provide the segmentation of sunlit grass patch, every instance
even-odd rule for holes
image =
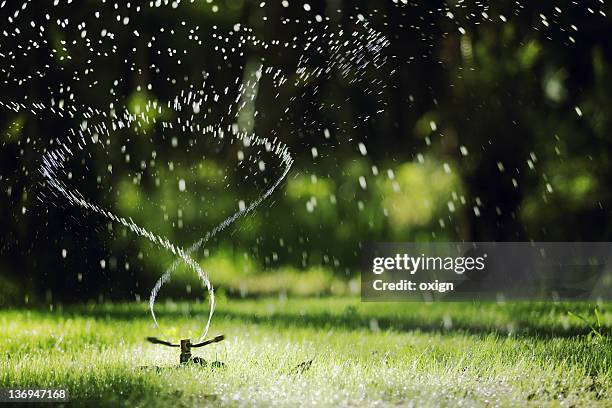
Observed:
[[[144,304],[111,304],[58,308],[53,311],[21,310],[0,312],[0,324],[4,329],[0,334],[0,387],[55,387],[68,389],[74,401],[83,405],[200,406],[204,405],[369,406],[373,404],[456,405],[476,406],[493,405],[604,405],[610,400],[612,348],[609,332],[612,315],[604,306],[599,312],[603,336],[591,336],[579,319],[567,319],[567,310],[586,315],[589,305],[465,304],[363,304],[352,298],[324,298],[320,299],[297,299],[221,300],[212,333],[225,333],[228,340],[194,352],[209,361],[218,359],[226,363],[225,369],[179,367],[177,350],[145,343],[144,337],[156,334]],[[201,323],[184,314],[183,309],[160,306],[157,311],[167,324],[196,327]],[[142,365],[161,369],[142,370]]]

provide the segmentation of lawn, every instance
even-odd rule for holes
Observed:
[[[475,304],[361,303],[354,298],[287,299],[270,298],[239,300],[221,298],[210,334],[226,334],[227,340],[195,352],[207,360],[223,360],[226,368],[177,367],[178,350],[145,343],[145,336],[158,335],[144,303],[73,306],[51,310],[29,309],[0,311],[0,387],[54,387],[68,389],[74,405],[119,406],[252,406],[367,406],[376,405],[452,406],[597,405],[612,405],[612,341],[610,335],[612,315],[608,304],[601,308],[598,327],[592,305],[498,304]],[[194,313],[205,313],[204,305],[164,304],[157,309],[162,325],[194,329],[201,323],[189,317]],[[586,322],[567,312],[583,316]]]

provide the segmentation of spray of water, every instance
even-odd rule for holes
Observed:
[[[282,20],[286,26],[311,27],[289,42],[259,39],[252,30],[237,23],[229,33],[215,27],[209,42],[203,41],[200,27],[181,22],[179,28],[162,26],[145,34],[129,28],[131,23],[145,18],[147,10],[165,7],[170,12],[193,3],[154,1],[142,6],[129,3],[114,6],[104,2],[93,7],[80,6],[81,20],[73,21],[72,15],[78,15],[69,1],[54,0],[53,4],[43,6],[30,0],[25,0],[16,8],[12,3],[0,2],[0,9],[8,14],[8,25],[3,35],[11,41],[2,43],[0,57],[15,62],[3,67],[2,72],[10,82],[24,89],[54,73],[64,78],[63,83],[47,85],[48,96],[19,95],[13,98],[5,95],[0,101],[0,106],[16,113],[26,112],[40,118],[50,115],[81,123],[63,135],[50,137],[49,147],[42,152],[39,170],[48,191],[41,196],[61,200],[120,225],[172,253],[177,258],[159,279],[151,291],[149,306],[155,324],[159,327],[154,308],[157,295],[179,265],[183,264],[197,274],[208,293],[210,309],[200,339],[207,335],[215,309],[214,290],[208,272],[203,269],[194,257],[211,239],[242,217],[252,212],[277,189],[286,177],[294,162],[289,149],[272,130],[270,138],[258,135],[237,125],[242,113],[251,106],[263,78],[269,79],[271,86],[297,88],[317,78],[329,78],[336,72],[353,84],[361,83],[366,94],[380,96],[384,87],[383,81],[364,81],[365,72],[370,68],[379,69],[387,62],[383,52],[389,43],[385,37],[371,27],[362,15],[352,18],[355,29],[346,33],[339,24],[312,12],[308,4],[303,6],[304,19]],[[255,199],[227,218],[185,250],[164,237],[91,201],[76,188],[71,186],[72,172],[67,169],[70,161],[95,146],[106,150],[113,133],[127,129],[147,133],[155,125],[208,139],[227,140],[251,147],[257,147],[276,158],[278,175]],[[202,70],[203,83],[198,87],[199,82],[185,75],[183,89],[178,84],[182,81],[172,75],[172,67],[180,71],[183,58],[188,58],[187,49],[165,48],[160,39],[169,34],[173,36],[185,35],[191,42],[191,53],[202,47],[215,50],[223,62],[229,53],[243,55],[248,46],[266,53],[299,50],[294,68],[278,68],[267,62],[266,56],[260,56],[254,74],[241,82],[236,77],[237,91],[227,106],[220,102],[232,92],[229,86],[220,91],[206,85],[208,73]],[[111,85],[112,100],[107,109],[78,101],[87,99],[87,95],[74,89],[88,89],[92,92],[108,92],[106,85],[99,82],[95,72],[114,59],[127,35],[133,48],[127,51],[131,57],[122,61],[133,72],[141,75],[143,68],[136,63],[139,48],[171,56],[166,73],[154,64],[146,68],[160,77],[167,74],[166,83],[175,89],[175,96],[165,103],[149,99],[135,111],[117,96],[117,90],[126,80],[118,76]],[[16,67],[42,56],[58,60],[59,70],[55,73],[51,64],[36,65],[33,74],[20,72]],[[82,61],[86,61],[84,71],[70,70],[73,52]],[[64,37],[55,43],[49,39],[48,30],[60,32]],[[116,21],[123,24],[113,32],[105,26],[104,21]],[[214,107],[215,112],[223,113],[213,121],[208,117],[210,110],[202,107]],[[172,119],[163,119],[162,111],[173,113]]]
[[[378,99],[382,113],[385,108],[384,92],[388,81],[382,74],[368,75],[381,69],[387,62],[388,39],[370,25],[369,19],[382,20],[382,25],[397,24],[397,33],[407,31],[422,44],[419,54],[395,63],[394,68],[410,65],[416,58],[431,59],[435,65],[443,65],[437,58],[434,45],[442,38],[452,35],[461,37],[461,52],[466,59],[472,58],[470,31],[481,24],[506,24],[526,10],[539,17],[532,29],[551,39],[573,46],[581,28],[568,17],[576,13],[605,17],[603,0],[530,4],[520,1],[500,7],[484,2],[443,2],[430,11],[444,18],[437,33],[440,38],[428,37],[421,24],[433,24],[425,18],[410,20],[415,4],[406,0],[391,0],[392,6],[366,12],[356,7],[349,12],[331,7],[324,13],[307,3],[290,1],[262,2],[251,10],[265,25],[268,21],[268,7],[278,19],[277,8],[288,9],[290,17],[281,17],[282,28],[295,34],[291,40],[259,38],[250,27],[237,23],[230,30],[217,27],[202,27],[189,22],[188,16],[205,8],[213,13],[220,11],[214,1],[153,0],[148,2],[76,2],[72,0],[36,1],[32,0],[12,1],[0,0],[3,27],[0,37],[0,70],[3,84],[18,89],[17,93],[3,92],[0,96],[0,107],[19,114],[24,113],[40,120],[49,116],[80,124],[62,135],[46,134],[46,146],[40,152],[40,172],[46,192],[42,194],[41,202],[63,202],[101,216],[171,252],[177,258],[152,288],[149,304],[153,319],[157,325],[154,306],[158,292],[182,263],[196,273],[208,292],[210,310],[201,338],[207,334],[215,308],[214,290],[208,273],[198,263],[197,254],[211,239],[241,218],[252,212],[280,186],[292,167],[294,160],[279,131],[272,129],[267,136],[255,134],[252,127],[240,125],[243,114],[254,120],[256,114],[250,113],[259,86],[275,86],[277,100],[282,89],[296,90],[287,103],[285,114],[291,118],[291,103],[299,98],[313,104],[314,109],[343,110],[342,104],[327,105],[316,98],[318,87],[303,91],[310,82],[338,75],[350,85],[358,85],[364,94]],[[90,153],[94,146],[107,150],[113,135],[126,129],[143,133],[158,133],[159,128],[185,135],[258,147],[275,157],[277,176],[262,189],[259,196],[226,219],[185,249],[128,218],[117,215],[90,200],[77,188],[70,186],[73,175],[68,163]],[[217,88],[206,85],[211,65],[199,60],[199,55],[216,56],[214,65],[221,71],[237,55],[244,60],[240,68],[255,65],[254,74]],[[129,85],[125,71],[142,82],[135,91],[155,92],[158,86],[167,89],[165,102],[146,97],[136,110],[130,107],[124,96]],[[285,52],[293,56],[294,66],[274,66],[274,55]],[[109,82],[96,73],[115,66],[125,69]],[[107,106],[94,106],[87,102],[89,93],[109,97]],[[161,9],[170,17],[166,21],[147,20]],[[201,65],[201,76],[196,78],[183,67]],[[325,128],[321,124],[304,122],[294,126]],[[360,141],[357,148],[365,157],[368,148]],[[363,189],[368,188],[364,177],[358,181]],[[85,170],[91,164],[86,160],[79,163]],[[143,64],[143,55],[148,55],[150,64]],[[46,78],[59,78],[56,83],[46,82]],[[320,152],[313,146],[312,154],[315,158]],[[436,131],[437,123],[431,122],[431,130]],[[357,118],[366,123],[370,116]],[[463,146],[461,151],[464,156],[469,153]]]

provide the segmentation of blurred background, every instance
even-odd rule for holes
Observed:
[[[41,157],[54,138],[83,123],[79,116],[38,115],[7,109],[8,100],[56,100],[60,96],[111,111],[114,103],[136,113],[151,99],[165,104],[174,98],[177,88],[166,79],[197,78],[204,69],[213,73],[208,80],[218,89],[236,86],[255,73],[259,61],[292,71],[300,52],[270,50],[250,44],[237,53],[230,45],[221,59],[215,34],[249,26],[249,34],[270,41],[301,43],[314,15],[323,16],[337,30],[359,34],[357,15],[388,40],[384,67],[357,70],[358,80],[340,73],[279,89],[263,81],[238,124],[259,134],[275,136],[287,144],[295,162],[285,181],[260,207],[218,235],[195,255],[221,296],[316,296],[357,294],[362,247],[373,241],[611,241],[612,129],[612,30],[610,6],[599,1],[501,2],[426,1],[420,2],[318,0],[286,6],[245,0],[199,1],[175,7],[144,7],[137,17],[133,7],[91,0],[54,6],[54,18],[46,18],[47,8],[30,7],[21,13],[22,36],[47,41],[39,50],[27,50],[5,32],[0,41],[2,62],[0,127],[0,305],[85,301],[146,299],[154,283],[173,261],[173,255],[123,228],[53,197],[39,172]],[[141,125],[141,129],[117,129],[106,150],[92,149],[73,159],[67,171],[88,200],[137,223],[185,248],[260,194],[281,169],[274,165],[257,175],[236,164],[236,145],[197,139],[196,135]],[[166,298],[201,298],[203,290],[192,270],[180,269],[160,294]],[[69,23],[91,18],[87,30],[97,35],[103,29],[116,34],[114,48],[100,40],[81,45],[108,57],[100,64],[90,62],[78,44],[83,28]],[[96,19],[94,12],[114,8],[132,20]],[[313,70],[326,66],[325,51],[313,54],[307,63]],[[3,23],[14,17],[11,5],[1,8]],[[40,22],[45,30],[27,32],[30,20]],[[206,45],[201,46],[191,30],[196,25]],[[146,48],[146,36],[156,36],[157,46]],[[26,84],[8,75],[9,70],[22,73]],[[211,103],[209,120],[220,114]],[[139,36],[120,35],[122,31],[139,31]],[[42,79],[35,74],[43,66],[46,74]]]

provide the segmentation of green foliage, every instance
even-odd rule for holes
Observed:
[[[313,75],[289,75],[296,86],[277,90],[264,81],[254,95],[245,95],[245,106],[235,125],[262,135],[277,135],[288,147],[296,161],[292,173],[268,201],[206,245],[209,255],[225,254],[230,265],[211,267],[212,281],[239,293],[243,253],[254,261],[247,279],[250,293],[259,293],[251,273],[276,283],[276,291],[292,291],[296,274],[324,270],[321,285],[307,293],[331,293],[330,287],[345,285],[358,274],[360,249],[371,241],[493,240],[610,241],[609,205],[611,201],[612,163],[610,142],[612,85],[609,17],[588,12],[577,15],[540,2],[521,5],[492,1],[481,24],[466,24],[482,13],[481,4],[454,6],[451,19],[436,2],[411,3],[411,13],[397,15],[397,4],[339,1],[336,7],[316,11],[326,18],[331,9],[359,10],[391,42],[389,66],[396,74],[368,73],[355,82],[334,72],[329,84]],[[113,130],[110,140],[101,140],[102,151],[77,151],[66,169],[86,199],[186,247],[267,189],[278,168],[272,162],[260,178],[250,177],[248,168],[239,168],[238,149],[247,163],[250,151],[227,139],[218,144],[200,130],[207,124],[234,125],[221,122],[234,91],[220,92],[253,76],[262,57],[271,65],[293,69],[296,55],[290,52],[272,55],[256,47],[233,53],[229,45],[222,62],[215,52],[192,46],[199,41],[214,43],[212,28],[231,33],[247,28],[253,37],[290,43],[297,34],[278,22],[293,17],[293,9],[268,2],[266,21],[258,1],[185,2],[185,8],[145,8],[142,20],[104,22],[106,31],[148,32],[153,26],[169,28],[157,37],[160,49],[186,49],[180,65],[164,55],[144,52],[146,44],[118,43],[116,51],[91,43],[100,52],[116,52],[118,64],[91,68],[74,43],[83,30],[59,30],[54,19],[48,19],[36,40],[52,44],[53,55],[31,55],[47,74],[42,81],[33,74],[29,86],[3,90],[7,102],[17,94],[42,103],[51,88],[75,103],[117,112],[125,107],[139,117],[133,127]],[[34,185],[42,152],[51,148],[50,141],[82,125],[82,115],[67,115],[58,121],[3,109],[1,115],[0,206],[8,215],[0,221],[3,233],[0,245],[7,275],[21,279],[26,272],[33,291],[41,299],[48,288],[59,297],[74,299],[75,293],[62,278],[84,268],[95,271],[81,287],[99,288],[106,297],[109,278],[98,271],[99,260],[110,255],[134,265],[116,285],[117,292],[140,295],[173,261],[171,256],[118,226],[91,226],[101,219],[84,218],[80,208],[56,214],[52,197],[42,198],[43,215],[30,210],[37,202]],[[176,80],[202,78],[226,100],[202,107],[203,127],[195,134],[159,126],[159,119],[171,120],[172,87],[166,86],[170,78],[158,77],[156,67],[162,72],[176,68]],[[91,264],[63,265],[59,254],[68,241]],[[72,71],[94,76],[106,94],[85,89],[65,74]],[[66,13],[80,16],[96,4],[85,2],[66,6]],[[188,272],[175,278],[177,294],[195,282]],[[325,62],[309,54],[303,72],[316,72]],[[20,58],[6,60],[25,73],[33,70]],[[168,35],[193,26],[199,27],[198,35]],[[25,21],[34,20],[38,9],[30,7],[20,15]],[[178,87],[197,93],[200,84],[186,82]],[[375,84],[382,92],[366,93],[364,85]],[[556,16],[545,29],[541,15]],[[195,255],[204,265],[209,257],[202,253]],[[338,21],[346,33],[355,27]],[[85,289],[77,296],[98,297]],[[321,154],[314,159],[311,147],[316,146]],[[53,100],[54,106],[67,104],[68,100]],[[281,99],[271,98],[271,92],[281,92]],[[363,140],[367,154],[356,147]]]
[[[25,295],[25,288],[15,279],[8,276],[4,276],[0,273],[0,307],[10,307],[11,305],[20,304],[23,302]]]
[[[423,164],[417,163],[404,163],[396,169],[396,175],[394,179],[385,180],[383,185],[381,186],[384,208],[388,209],[390,226],[396,237],[407,236],[406,232],[420,228],[435,229],[434,224],[445,217],[449,210],[452,214],[462,206],[459,196],[462,196],[460,182],[456,173],[435,160],[427,157]]]
[[[25,115],[21,114],[13,118],[6,128],[3,130],[3,134],[7,142],[13,142],[19,139],[22,134],[25,125],[26,119]]]
[[[355,280],[349,281],[335,277],[330,269],[318,266],[301,269],[285,266],[277,268],[262,269],[261,265],[248,256],[233,255],[228,249],[222,249],[201,261],[201,266],[214,280],[215,291],[233,298],[276,295],[310,296],[331,295],[343,295],[355,292],[358,286]],[[201,298],[205,292],[203,286],[198,277],[192,270],[180,265],[173,274],[171,281],[165,284],[161,292],[163,297],[179,298],[190,297]]]

